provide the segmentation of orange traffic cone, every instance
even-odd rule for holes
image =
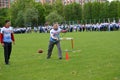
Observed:
[[[69,56],[67,51],[66,54],[66,60],[69,60]]]

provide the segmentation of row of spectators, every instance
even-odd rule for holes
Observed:
[[[15,34],[24,33],[28,33],[32,32],[32,28],[30,27],[26,27],[28,28],[14,28],[13,30]]]
[[[116,31],[120,29],[120,23],[117,23],[114,22],[110,23],[102,23],[98,24],[100,23],[94,24],[82,24],[68,25],[67,24],[63,25],[64,24],[60,25],[60,28],[64,29],[68,29],[68,32],[75,32],[80,31],[80,32],[84,31],[82,32],[87,31]],[[29,33],[33,31],[37,33],[37,32],[42,33],[48,33],[52,28],[52,26],[37,26],[39,27],[34,27],[32,30],[32,27],[22,28],[14,28],[14,33],[17,33],[15,34],[20,33]]]
[[[120,24],[118,23],[104,23],[98,24],[99,23],[95,24],[89,24],[81,25],[77,25],[72,27],[71,25],[70,28],[70,32],[74,31],[72,30],[77,31],[114,31],[119,30],[120,26]]]

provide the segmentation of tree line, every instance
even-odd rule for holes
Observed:
[[[6,19],[10,19],[12,23],[13,26],[16,27],[34,26],[43,25],[47,22],[50,24],[54,23],[52,22],[67,23],[72,24],[73,22],[73,21],[77,23],[89,23],[106,22],[110,22],[114,20],[118,21],[120,17],[120,1],[104,2],[103,3],[97,2],[90,2],[86,3],[83,5],[77,4],[79,3],[74,3],[67,5],[62,5],[64,4],[60,1],[62,0],[56,0],[56,2],[51,5],[52,4],[47,3],[43,4],[36,2],[33,0],[17,0],[13,3],[11,3],[11,7],[9,8],[4,8],[0,9],[0,26],[3,26],[5,18]]]

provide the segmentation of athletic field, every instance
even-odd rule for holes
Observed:
[[[63,34],[62,32],[61,36],[66,37],[70,37],[74,38],[74,50],[80,50],[80,52],[68,52],[69,56],[69,60],[66,60],[65,54],[66,55],[65,49],[66,50],[72,50],[71,46],[71,42],[66,40],[62,41],[61,42],[61,47],[63,51],[63,59],[61,60],[58,59],[57,49],[55,45],[52,57],[48,60],[46,59],[48,44],[49,38],[49,34],[41,33],[18,34],[15,34],[16,43],[13,47],[12,55],[11,56],[10,65],[5,65],[4,62],[3,53],[3,49],[4,48],[0,47],[0,80],[120,80],[120,31],[116,31],[114,32],[76,32]],[[37,53],[38,49],[43,49],[45,53],[39,54]]]

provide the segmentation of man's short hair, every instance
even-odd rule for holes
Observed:
[[[11,21],[9,20],[5,20],[5,24]]]

